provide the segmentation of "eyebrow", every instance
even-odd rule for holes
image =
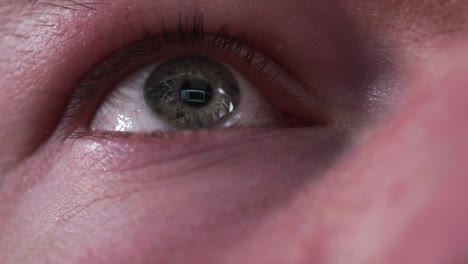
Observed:
[[[12,0],[5,3],[0,3],[0,8],[3,7],[22,5],[29,4],[30,7],[35,7],[44,6],[55,7],[59,9],[71,10],[78,11],[78,9],[83,8],[91,10],[96,10],[96,6],[103,4],[92,0],[87,0],[83,1],[75,0],[16,0]]]
[[[98,10],[98,6],[108,4],[108,0],[0,0],[0,38],[7,36],[16,38],[27,39],[32,34],[31,30],[20,32],[17,31],[18,25],[25,21],[28,21],[34,26],[54,27],[54,24],[40,17],[44,15],[51,16],[60,16],[68,12],[73,12],[86,11],[93,12]]]

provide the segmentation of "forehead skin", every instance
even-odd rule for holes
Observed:
[[[454,32],[466,29],[468,21],[468,16],[466,11],[468,8],[468,2],[464,1],[425,0],[419,1],[403,1],[405,0],[383,1],[344,0],[334,1],[338,7],[343,9],[349,13],[364,25],[372,26],[385,24],[389,30],[401,29],[407,28],[401,32],[406,33],[410,32],[419,38],[418,33],[426,31],[424,35],[434,35]],[[30,16],[33,9],[41,10],[50,7],[55,8],[57,12],[69,10],[79,11],[80,9],[85,10],[92,10],[103,9],[111,2],[101,1],[97,2],[89,1],[82,5],[79,1],[57,0],[5,0],[0,5],[0,15],[3,22],[10,20],[21,19],[21,15]],[[284,1],[276,1],[275,7],[279,9],[288,5],[299,6],[321,5],[321,0],[315,1],[294,0],[288,3]],[[255,9],[257,6],[259,11],[262,7],[263,1],[243,0],[231,1],[234,6]],[[158,5],[166,1],[145,1],[124,1],[112,1],[123,7],[135,2],[145,6]],[[203,2],[219,2],[224,4],[223,1],[200,1],[203,5]]]
[[[333,1],[333,5],[351,17],[355,18],[355,22],[368,32],[373,32],[401,34],[405,40],[421,40],[443,34],[455,33],[466,30],[468,23],[468,1],[460,1],[429,0],[421,1],[375,1],[353,0],[342,0],[340,1]],[[22,19],[27,19],[44,12],[56,13],[58,15],[67,11],[83,11],[87,16],[86,11],[95,10],[105,10],[112,6],[112,8],[127,8],[133,5],[140,5],[149,8],[163,4],[168,1],[128,1],[122,0],[109,2],[103,1],[95,2],[91,1],[81,4],[77,1],[57,0],[46,1],[42,0],[33,1],[22,0],[18,1],[5,1],[0,4],[0,25],[11,25],[1,27],[0,31],[4,34],[13,34],[16,25],[20,23]],[[293,0],[291,2],[279,1],[269,5],[273,9],[279,10],[288,6],[312,7],[323,4],[322,0],[315,1]],[[265,8],[263,1],[243,0],[229,1],[232,7],[243,8],[247,7],[257,13]],[[213,1],[197,1],[201,7],[206,3],[222,3],[223,1],[217,0]],[[307,16],[308,8],[302,8],[297,15]],[[51,16],[47,18],[54,20]],[[43,20],[40,22],[48,22]]]
[[[344,1],[346,6],[364,22],[372,25],[385,26],[389,29],[377,29],[398,32],[403,36],[412,40],[417,40],[434,37],[440,34],[446,34],[466,30],[468,20],[468,16],[466,12],[468,9],[468,1],[462,1],[424,0],[422,1],[396,1]]]

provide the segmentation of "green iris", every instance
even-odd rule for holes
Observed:
[[[145,102],[156,115],[175,129],[199,129],[217,126],[234,112],[239,102],[239,89],[236,79],[226,67],[216,61],[200,56],[186,56],[169,59],[155,68],[146,82],[144,89],[144,94]]]

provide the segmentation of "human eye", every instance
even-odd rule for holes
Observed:
[[[145,68],[131,75],[106,98],[91,123],[90,129],[96,131],[151,132],[161,130],[180,130],[201,129],[220,126],[230,126],[243,124],[250,125],[269,122],[268,116],[264,117],[265,120],[255,120],[256,114],[260,112],[270,111],[265,100],[260,102],[261,96],[253,89],[257,89],[237,71],[209,58],[200,56],[187,55],[171,58]],[[272,115],[268,112],[264,115]]]
[[[73,93],[72,99],[63,123],[79,132],[90,134],[112,132],[125,132],[133,134],[140,134],[235,127],[252,127],[267,126],[282,127],[316,125],[320,123],[323,114],[316,111],[319,102],[309,94],[309,101],[299,97],[307,95],[295,79],[290,75],[271,57],[248,43],[243,32],[235,32],[225,25],[214,32],[205,32],[203,19],[200,15],[191,18],[179,20],[176,30],[169,31],[163,23],[159,34],[150,35],[145,33],[140,41],[129,45],[107,58],[87,75]]]

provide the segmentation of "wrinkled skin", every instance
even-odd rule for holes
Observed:
[[[0,6],[0,263],[296,263],[305,264],[468,263],[468,207],[467,203],[468,165],[468,1],[312,0],[265,1],[241,0],[172,0],[102,0],[91,9],[62,0],[45,0],[36,2],[2,0]],[[207,31],[213,31],[223,23],[246,33],[251,42],[268,51],[303,84],[319,83],[313,93],[320,97],[326,122],[311,127],[281,128],[254,128],[178,134],[170,136],[98,137],[62,137],[57,126],[67,106],[67,99],[58,95],[76,84],[105,57],[142,37],[141,28],[158,31],[163,17],[166,22],[196,11],[203,12]]]

